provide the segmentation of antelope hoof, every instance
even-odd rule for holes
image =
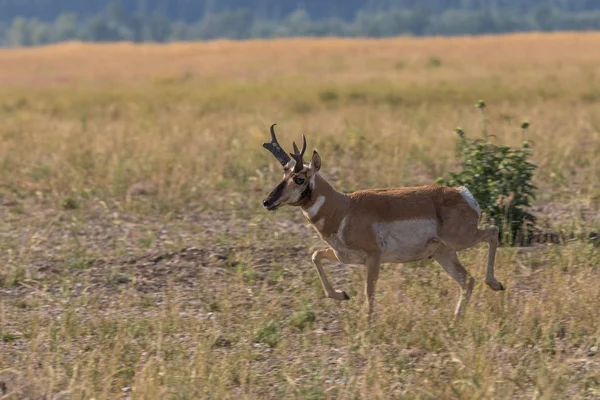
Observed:
[[[492,290],[497,291],[501,291],[505,290],[504,286],[498,281],[496,280],[486,280],[486,283]]]
[[[333,296],[327,296],[329,297],[339,301],[343,301],[350,300],[350,298],[345,291],[335,291],[335,295]]]

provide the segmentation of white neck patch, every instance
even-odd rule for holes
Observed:
[[[317,215],[320,209],[323,205],[325,201],[325,197],[321,195],[316,199],[312,205],[305,210],[303,210],[306,216],[311,220]]]

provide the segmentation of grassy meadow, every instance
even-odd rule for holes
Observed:
[[[363,268],[330,264],[325,268],[335,288],[347,291],[352,300],[341,303],[325,298],[309,255],[324,244],[295,208],[267,214],[260,202],[280,178],[279,164],[260,144],[269,139],[268,127],[275,122],[280,143],[288,149],[306,133],[309,152],[317,148],[323,162],[322,173],[338,190],[427,184],[457,168],[455,127],[461,126],[469,136],[478,136],[482,125],[475,102],[484,98],[492,142],[519,145],[524,138],[519,126],[524,119],[531,123],[527,138],[533,146],[538,192],[534,208],[540,227],[551,231],[583,233],[600,230],[600,34],[554,33],[463,38],[331,39],[291,39],[267,41],[186,43],[159,45],[65,43],[36,49],[0,49],[0,399],[600,399],[600,249],[589,241],[575,240],[526,248],[501,248],[497,254],[496,275],[508,290],[494,293],[483,284],[487,244],[460,253],[461,259],[477,280],[465,318],[455,324],[452,317],[459,288],[434,261],[384,266],[379,279],[373,325],[367,327]]]

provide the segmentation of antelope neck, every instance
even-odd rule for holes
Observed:
[[[345,209],[348,202],[349,198],[343,194],[336,191],[327,181],[317,174],[313,177],[314,181],[309,184],[312,186],[310,198],[301,205],[304,215],[314,224],[322,220],[326,219],[329,224],[339,224],[342,216],[345,215]]]

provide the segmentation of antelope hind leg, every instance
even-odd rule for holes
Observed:
[[[461,291],[460,297],[457,303],[454,315],[458,319],[463,313],[465,308],[469,302],[474,284],[474,279],[460,262],[455,251],[446,246],[441,245],[437,250],[433,257],[454,280],[460,285]]]

